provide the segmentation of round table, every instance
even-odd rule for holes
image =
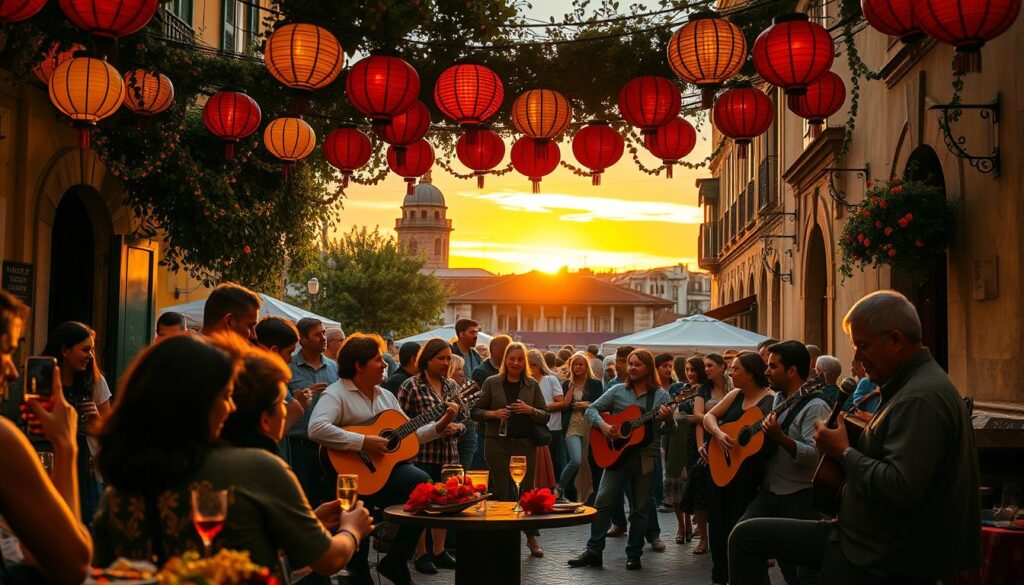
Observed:
[[[597,512],[593,507],[583,506],[580,512],[537,515],[529,515],[513,512],[514,502],[495,502],[491,501],[484,512],[477,512],[472,508],[456,515],[435,515],[417,514],[404,511],[400,505],[387,507],[384,512],[385,519],[399,524],[428,528],[454,530],[458,533],[455,578],[456,585],[519,585],[521,581],[521,549],[520,532],[528,529],[535,530],[589,524]]]

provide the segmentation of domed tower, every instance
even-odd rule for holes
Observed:
[[[414,189],[412,194],[405,196],[402,207],[402,217],[396,220],[395,230],[398,234],[398,242],[408,250],[425,258],[425,268],[449,268],[449,245],[450,233],[453,229],[450,220],[446,218],[446,206],[444,197],[440,190],[432,185],[429,171]]]

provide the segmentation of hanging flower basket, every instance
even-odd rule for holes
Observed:
[[[888,265],[896,270],[913,274],[916,279],[923,279],[935,262],[943,258],[952,237],[958,202],[946,200],[943,193],[935,187],[922,182],[893,177],[888,181],[869,186],[863,204],[852,212],[842,231],[839,242],[842,261],[839,270],[844,279],[851,277],[855,267],[859,269]]]

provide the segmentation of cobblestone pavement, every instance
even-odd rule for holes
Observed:
[[[602,568],[570,568],[566,561],[582,552],[589,535],[590,525],[545,530],[541,532],[540,543],[545,553],[543,558],[532,558],[522,539],[522,581],[531,585],[577,584],[596,585],[619,585],[631,581],[649,585],[665,584],[680,585],[710,585],[711,555],[693,555],[692,551],[699,541],[677,545],[674,540],[677,524],[673,513],[660,513],[659,518],[666,549],[663,553],[655,552],[646,546],[642,558],[643,570],[626,572],[625,536],[607,539]],[[423,575],[413,571],[414,580],[419,585],[438,585],[454,583],[454,571],[440,570],[437,575]]]

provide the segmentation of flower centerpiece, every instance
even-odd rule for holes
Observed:
[[[479,498],[485,491],[485,485],[474,485],[469,477],[465,479],[455,476],[442,483],[425,482],[416,486],[410,495],[409,500],[404,504],[403,509],[408,512],[416,513],[432,506],[444,506],[462,503]]]
[[[204,559],[195,551],[186,552],[180,556],[170,558],[156,577],[160,585],[222,585],[232,584],[255,585],[277,585],[281,582],[266,567],[262,567],[252,562],[247,551],[220,550],[216,555]]]
[[[555,493],[546,488],[528,490],[521,496],[519,504],[527,514],[544,514],[552,512],[555,503],[557,498]]]
[[[923,182],[892,177],[887,181],[869,185],[864,201],[859,208],[852,212],[840,235],[839,244],[842,261],[839,270],[845,279],[851,277],[854,266],[862,270],[868,266],[888,265],[897,270],[910,273],[919,278],[924,277],[935,262],[942,258],[951,239],[958,203],[946,200],[942,190]]]

